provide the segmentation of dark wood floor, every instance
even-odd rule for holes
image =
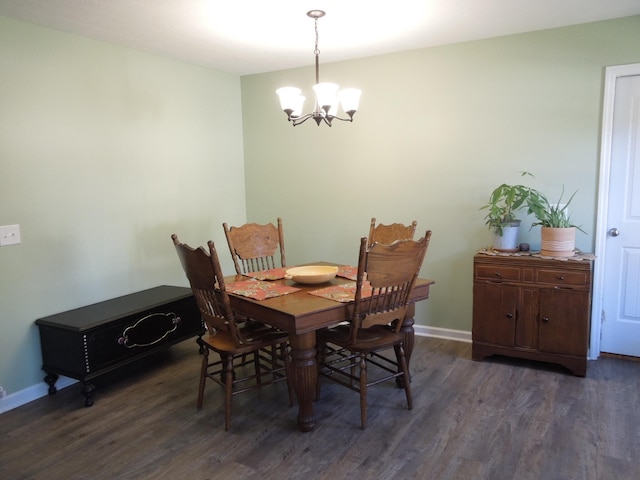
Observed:
[[[288,407],[286,386],[280,383],[258,393],[235,397],[231,432],[224,432],[221,389],[210,383],[202,411],[195,409],[199,356],[194,341],[185,342],[154,358],[154,367],[146,371],[130,371],[127,378],[98,386],[93,407],[84,408],[79,384],[0,415],[0,479],[192,479],[279,479],[431,479],[603,480],[640,478],[640,363],[610,358],[590,362],[586,378],[573,377],[560,368],[504,358],[473,363],[469,344],[418,337],[412,362],[414,411],[407,410],[403,391],[392,384],[372,387],[369,398],[369,428],[360,430],[357,394],[337,385],[324,383],[322,397],[316,405],[319,420],[317,429],[307,434],[295,430],[296,409]]]

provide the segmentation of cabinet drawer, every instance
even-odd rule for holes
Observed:
[[[476,279],[514,281],[519,281],[521,278],[521,269],[517,267],[513,267],[500,265],[494,265],[476,264],[475,269],[475,275]]]
[[[574,286],[577,287],[589,285],[589,272],[545,269],[539,269],[537,277],[538,284],[539,283],[558,285]]]

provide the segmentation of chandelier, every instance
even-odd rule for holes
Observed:
[[[318,48],[318,19],[324,16],[325,12],[321,10],[310,10],[306,15],[314,19],[315,25],[315,71],[316,83],[313,87],[316,96],[314,109],[312,113],[302,115],[302,111],[305,97],[301,95],[301,89],[294,87],[282,87],[275,91],[279,97],[282,110],[287,114],[287,118],[295,127],[310,118],[314,119],[318,126],[323,122],[331,128],[331,123],[334,119],[351,122],[358,107],[361,90],[354,88],[346,88],[339,91],[339,87],[336,83],[319,82],[319,56],[320,52]],[[337,116],[339,102],[349,118],[341,118]]]

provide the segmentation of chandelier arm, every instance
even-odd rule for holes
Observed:
[[[353,118],[352,117],[348,118],[341,118],[337,116],[331,116],[331,119],[334,120],[338,120],[346,122],[353,122]]]
[[[292,124],[294,126],[300,125],[310,118],[314,118],[314,114],[308,114],[298,117],[290,117],[289,120]]]

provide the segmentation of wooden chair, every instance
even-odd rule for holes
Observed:
[[[250,223],[235,227],[228,227],[227,223],[223,223],[223,227],[237,274],[243,274],[286,266],[282,220],[277,218],[277,227],[271,223],[264,225],[259,225],[255,223]],[[280,264],[276,265],[275,258],[279,248],[280,254]]]
[[[368,241],[369,246],[376,242],[380,243],[389,244],[397,240],[401,240],[408,239],[413,240],[417,224],[415,220],[408,226],[398,223],[394,223],[390,225],[376,224],[376,217],[372,218],[369,232]]]
[[[368,248],[368,238],[361,238],[353,313],[349,323],[318,332],[318,379],[316,397],[320,397],[320,378],[328,378],[360,393],[361,425],[364,430],[367,423],[367,387],[384,381],[401,378],[410,411],[413,406],[408,370],[403,344],[403,335],[400,330],[409,304],[409,299],[427,250],[432,231],[427,231],[424,237],[418,241],[400,240],[390,244],[376,243]],[[366,278],[371,288],[371,297],[362,296]],[[395,350],[395,358],[381,353],[391,349]],[[369,378],[369,366],[374,366],[373,375]]]
[[[231,307],[215,246],[212,240],[208,242],[208,252],[202,247],[195,249],[179,241],[177,235],[173,234],[172,239],[178,256],[191,286],[195,299],[208,332],[197,340],[203,354],[198,393],[197,408],[202,408],[206,378],[212,380],[225,388],[225,430],[229,430],[231,423],[231,405],[233,396],[257,388],[283,380],[288,382],[290,405],[293,405],[293,393],[285,372],[284,349],[287,344],[288,334],[279,330],[256,322],[237,322]],[[210,361],[209,352],[215,352],[219,357]],[[241,372],[245,374],[241,377],[237,376]]]

